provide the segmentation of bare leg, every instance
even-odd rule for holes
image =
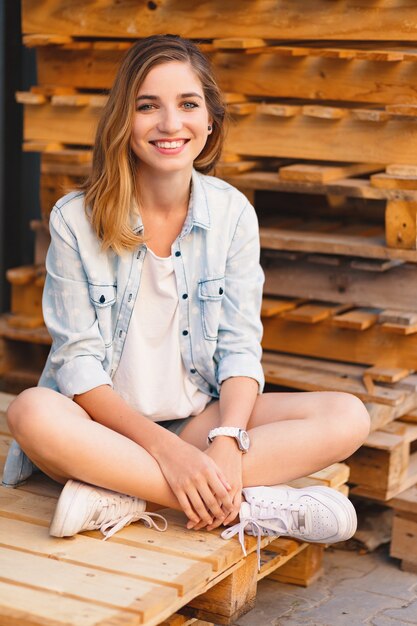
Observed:
[[[157,462],[148,452],[126,437],[93,421],[81,407],[61,394],[45,388],[35,388],[24,391],[11,405],[8,411],[8,421],[13,435],[31,460],[45,473],[59,482],[64,483],[71,478],[123,493],[139,497],[145,500],[156,500],[161,505],[172,508],[180,508],[177,500],[164,477]]]
[[[12,433],[30,458],[48,475],[62,483],[71,478],[131,495],[172,508],[181,508],[154,458],[133,441],[93,421],[81,407],[62,395],[47,389],[37,388],[24,391],[9,407],[8,418]],[[362,403],[353,396],[340,393],[312,392],[308,393],[272,393],[258,396],[248,427],[252,443],[250,451],[243,458],[243,486],[279,484],[310,473],[347,457],[360,446],[369,431],[369,417]],[[220,423],[218,402],[213,402],[183,430],[181,438],[204,450],[208,431]]]
[[[251,447],[248,453],[243,456],[243,485],[248,486],[280,484],[309,474],[348,457],[362,444],[369,432],[370,421],[369,416],[362,402],[353,395],[335,392],[299,392],[294,393],[268,393],[258,396],[248,425],[251,441]],[[181,434],[182,438],[203,450],[207,447],[206,440],[208,431],[220,424],[218,403],[212,403],[205,411],[187,425]]]

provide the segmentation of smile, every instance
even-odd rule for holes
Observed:
[[[187,139],[179,139],[181,140],[166,141],[168,140],[160,141],[151,141],[150,143],[154,144],[157,148],[164,149],[177,149],[181,147],[187,142],[190,141]]]

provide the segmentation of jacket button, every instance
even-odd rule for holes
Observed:
[[[192,368],[190,369],[190,373],[195,374],[196,373],[196,369]]]
[[[99,301],[101,302],[99,303],[104,303],[105,301],[105,296],[103,295],[101,295]]]
[[[183,299],[187,299],[188,298],[188,294],[184,293],[182,296]]]
[[[177,257],[181,256],[181,252],[180,251],[176,251],[175,254],[176,258]]]
[[[222,295],[223,293],[223,288],[220,287],[219,290],[219,294]]]
[[[187,330],[183,330],[182,333],[185,337],[186,336],[188,335],[188,331]]]

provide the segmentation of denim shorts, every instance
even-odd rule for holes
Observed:
[[[156,422],[161,426],[174,433],[179,436],[182,431],[188,423],[197,416],[191,416],[189,417],[162,421]]]

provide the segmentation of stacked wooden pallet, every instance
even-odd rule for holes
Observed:
[[[15,295],[11,314],[0,321],[0,335],[5,339],[0,374],[11,391],[35,382],[49,339],[41,322],[37,302],[41,287],[49,211],[56,199],[86,176],[91,158],[91,146],[97,121],[120,58],[136,38],[169,31],[198,40],[212,59],[232,117],[224,158],[216,171],[249,196],[259,215],[266,281],[264,310],[266,380],[289,388],[349,390],[368,402],[374,431],[364,447],[350,461],[357,492],[386,501],[417,481],[417,470],[414,466],[415,425],[409,423],[417,403],[414,373],[417,368],[417,308],[414,297],[417,275],[417,105],[413,79],[416,67],[417,9],[404,0],[394,6],[386,0],[360,5],[350,0],[341,5],[320,0],[313,3],[264,0],[235,3],[190,3],[185,0],[116,4],[108,0],[75,3],[65,0],[22,0],[24,44],[36,48],[39,83],[17,97],[24,107],[24,150],[41,151],[41,219],[33,225],[37,237],[36,267],[9,273]],[[29,306],[18,294],[26,289],[35,293]],[[369,470],[376,457],[380,458],[377,475]],[[28,360],[28,345],[36,354]]]
[[[248,557],[244,559],[238,540],[226,541],[220,538],[220,531],[189,532],[185,527],[186,518],[181,514],[171,510],[162,511],[170,523],[167,531],[159,533],[140,524],[134,524],[124,529],[107,542],[97,541],[102,537],[98,531],[90,532],[68,539],[50,538],[47,530],[61,487],[44,476],[36,475],[16,490],[0,487],[0,549],[1,571],[0,594],[0,624],[46,624],[83,626],[106,625],[134,626],[138,624],[168,626],[231,624],[241,615],[252,608],[256,598],[257,582],[265,577],[278,581],[307,586],[321,574],[323,546],[304,543],[290,539],[262,538],[261,568],[258,572],[255,537],[246,537]],[[313,484],[327,485],[345,492],[349,469],[345,464],[336,464],[309,477],[295,481],[294,486]],[[0,473],[12,438],[5,419],[5,411],[13,396],[0,393]],[[180,610],[186,617],[176,614]]]

